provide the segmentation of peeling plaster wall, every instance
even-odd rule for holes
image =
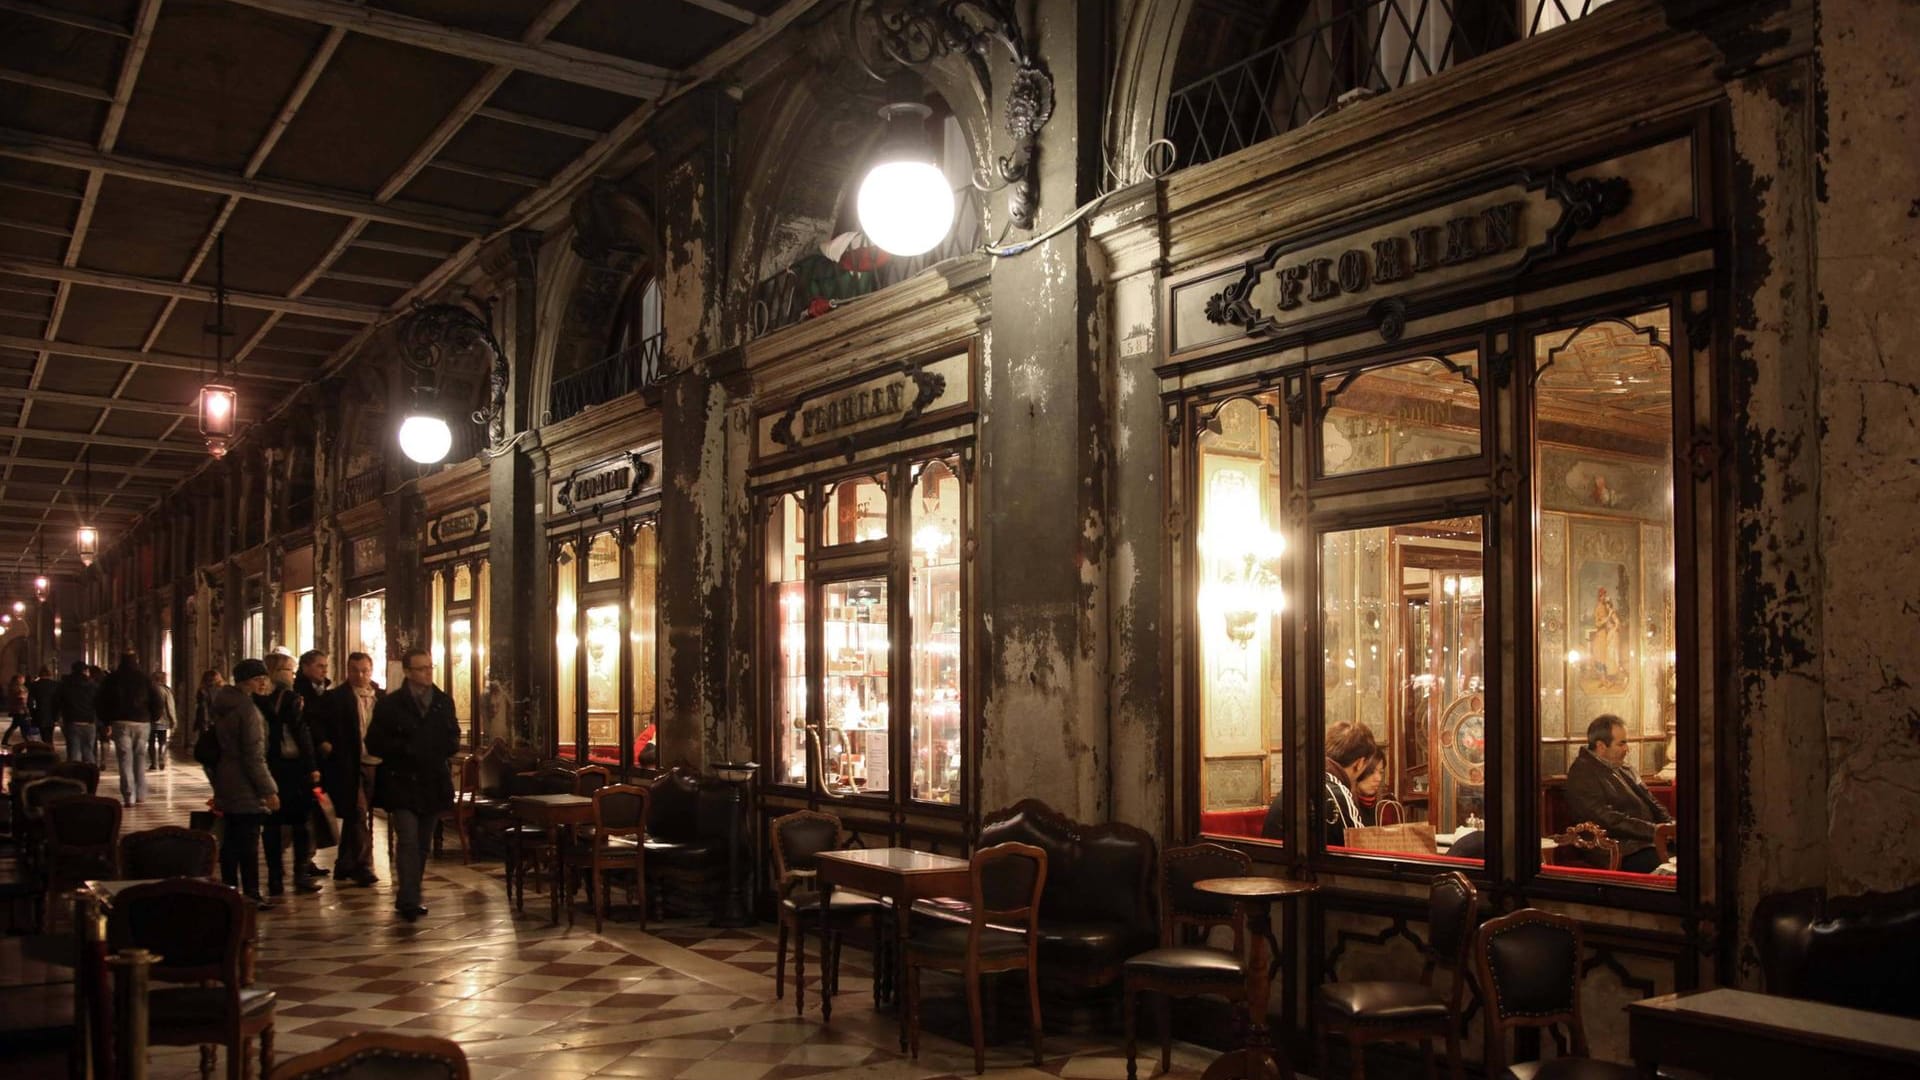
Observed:
[[[1736,686],[1722,722],[1731,725],[1733,816],[1739,872],[1736,894],[1742,918],[1765,893],[1822,883],[1826,856],[1826,755],[1822,725],[1819,607],[1817,353],[1810,296],[1812,226],[1811,65],[1803,61],[1783,64],[1728,86],[1734,145],[1732,168],[1732,340],[1729,355],[1735,420],[1730,481],[1734,485],[1733,656]]]
[[[1914,508],[1920,505],[1920,324],[1913,315],[1913,289],[1920,276],[1920,98],[1916,91],[1913,50],[1920,41],[1920,4],[1862,0],[1823,0],[1817,42],[1825,91],[1815,249],[1820,303],[1818,538],[1825,557],[1821,601],[1826,748],[1830,772],[1826,801],[1830,858],[1825,883],[1836,892],[1895,889],[1920,881],[1920,841],[1911,827],[1920,817],[1920,550]]]

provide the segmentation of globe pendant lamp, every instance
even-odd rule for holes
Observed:
[[[954,191],[936,162],[924,130],[932,109],[917,102],[893,102],[879,111],[886,127],[855,201],[860,227],[871,242],[897,257],[911,257],[933,250],[945,238],[954,221]]]
[[[215,337],[216,349],[214,378],[200,389],[198,401],[199,429],[211,456],[216,459],[223,458],[235,434],[237,421],[237,391],[224,381],[224,340],[230,332],[225,320],[226,294],[224,282],[224,231],[216,239],[217,262],[214,322],[205,328]]]
[[[399,443],[404,454],[411,460],[420,464],[436,464],[445,459],[452,446],[452,431],[444,419],[416,405],[403,420],[398,433]]]

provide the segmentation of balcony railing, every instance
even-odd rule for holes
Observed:
[[[347,477],[343,485],[343,494],[342,509],[358,506],[379,496],[382,492],[383,470],[376,468]]]
[[[937,247],[920,255],[903,258],[883,256],[871,268],[862,263],[860,254],[850,253],[838,264],[817,250],[757,284],[752,294],[749,336],[756,338],[820,315],[913,276],[939,262],[973,252],[981,246],[982,196],[977,190],[967,186],[956,192],[955,224]],[[871,257],[879,249],[854,249]]]
[[[1177,168],[1208,162],[1302,126],[1352,100],[1398,89],[1514,42],[1576,20],[1608,0],[1375,0],[1350,4],[1342,0],[1321,0],[1310,7],[1301,32],[1170,94],[1166,133],[1178,156]]]
[[[665,335],[661,333],[653,335],[586,368],[554,380],[549,399],[546,422],[551,423],[564,420],[588,408],[640,390],[657,382],[661,374],[661,358]]]

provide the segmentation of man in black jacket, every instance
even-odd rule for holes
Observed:
[[[117,669],[100,682],[95,701],[97,721],[111,726],[121,784],[121,796],[126,806],[134,806],[146,801],[148,754],[152,722],[164,712],[164,703],[146,672],[140,667],[137,655],[129,649],[122,654]]]
[[[1622,870],[1649,874],[1659,866],[1658,852],[1653,846],[1655,826],[1673,820],[1666,808],[1653,797],[1626,759],[1629,749],[1624,722],[1619,716],[1604,714],[1595,718],[1587,729],[1588,745],[1569,766],[1564,794],[1573,823],[1594,822],[1606,830],[1607,836],[1620,844]]]
[[[97,763],[97,717],[95,704],[99,686],[89,676],[89,666],[84,660],[76,660],[69,675],[61,681],[57,702],[57,712],[65,738],[67,760]]]
[[[366,653],[353,652],[346,661],[347,682],[327,692],[313,709],[315,738],[320,739],[322,784],[340,819],[340,835],[332,874],[336,881],[350,879],[365,887],[379,880],[373,870],[372,823],[369,804],[373,780],[372,771],[380,759],[364,754],[363,740],[380,696],[380,688],[372,680],[372,660]]]
[[[408,649],[403,659],[405,683],[378,702],[364,740],[364,750],[379,756],[373,805],[387,810],[396,838],[396,910],[410,922],[428,913],[422,902],[422,877],[436,815],[452,805],[454,792],[448,764],[461,739],[452,699],[433,684],[433,661],[426,649]]]
[[[256,707],[267,723],[266,759],[278,790],[281,807],[264,821],[263,837],[269,896],[280,896],[284,888],[284,853],[290,838],[293,851],[294,890],[304,893],[319,892],[318,869],[312,862],[311,816],[316,805],[313,788],[321,780],[315,748],[300,695],[293,689],[292,656],[277,652],[267,658],[270,692],[253,697]]]
[[[29,684],[30,709],[42,738],[51,743],[58,723],[58,704],[61,687],[56,665],[47,662],[42,668],[38,677]]]

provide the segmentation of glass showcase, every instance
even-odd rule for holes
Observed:
[[[823,790],[830,795],[958,806],[965,784],[968,638],[966,550],[970,495],[960,450],[893,463],[880,470],[770,494],[763,499],[762,613],[765,629],[765,696],[771,751],[770,783]]]

